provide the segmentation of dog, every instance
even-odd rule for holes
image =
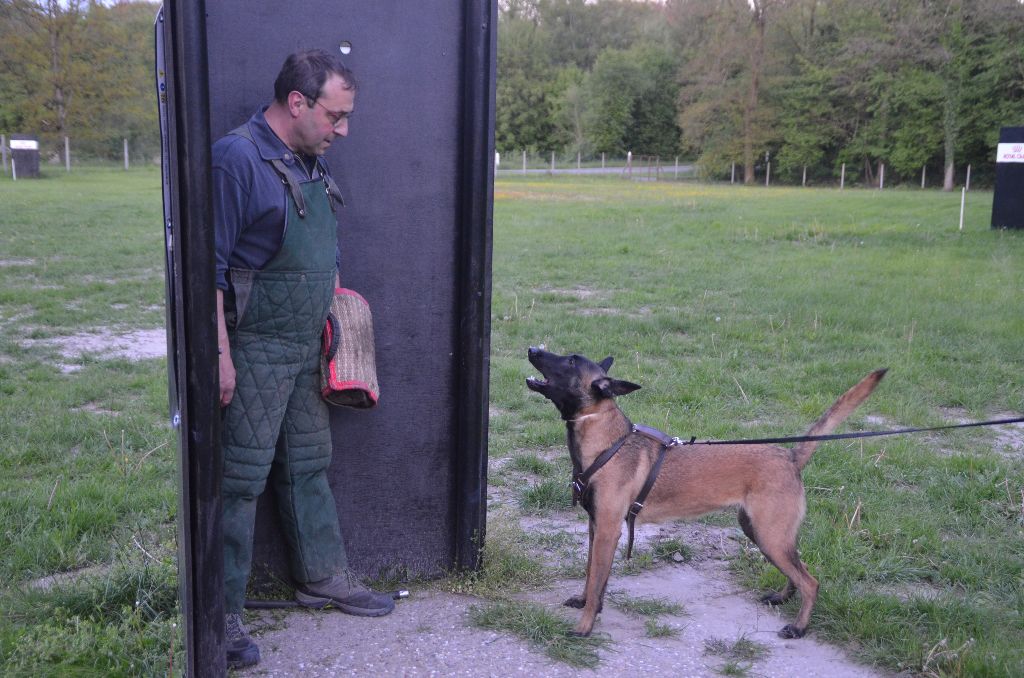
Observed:
[[[783,589],[761,598],[768,605],[782,604],[799,590],[802,604],[795,621],[779,631],[780,638],[799,638],[805,635],[819,586],[797,552],[797,532],[806,512],[801,472],[817,446],[817,441],[800,442],[790,449],[764,444],[707,445],[670,439],[656,430],[634,426],[616,404],[616,398],[641,388],[637,384],[608,377],[612,356],[596,363],[580,355],[559,355],[531,346],[527,359],[542,375],[527,378],[527,387],[551,400],[566,422],[568,447],[574,470],[574,497],[580,499],[589,515],[589,542],[584,593],[564,601],[566,606],[584,610],[572,635],[589,636],[600,611],[623,521],[649,523],[695,518],[726,507],[738,507],[738,521],[744,533],[789,580]],[[827,435],[836,429],[874,390],[887,370],[874,371],[838,399],[809,429],[806,436]],[[586,475],[595,462],[603,466]],[[646,489],[648,496],[638,497]]]

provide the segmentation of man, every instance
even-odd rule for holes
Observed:
[[[269,477],[275,490],[299,604],[310,607],[334,606],[354,615],[381,616],[395,608],[390,596],[370,591],[349,572],[335,504],[326,476],[332,450],[328,413],[319,391],[320,338],[338,279],[335,203],[342,200],[321,156],[337,138],[346,136],[357,90],[353,74],[337,58],[319,49],[289,55],[275,82],[274,102],[214,144],[212,169],[216,244],[220,399],[223,409],[223,514],[227,653],[229,668],[248,666],[259,662],[259,649],[245,631],[241,616],[251,564],[256,505]]]

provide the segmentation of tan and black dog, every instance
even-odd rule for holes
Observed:
[[[543,378],[527,378],[527,386],[552,401],[566,422],[569,449],[576,479],[599,459],[604,465],[576,489],[589,515],[589,548],[584,593],[564,601],[567,606],[584,609],[573,634],[589,635],[601,606],[624,519],[647,484],[649,492],[634,520],[650,523],[693,518],[724,508],[738,507],[738,521],[745,534],[789,580],[783,590],[765,596],[762,602],[779,605],[799,590],[802,604],[795,623],[786,625],[778,634],[786,639],[804,636],[817,595],[818,583],[800,559],[797,549],[797,532],[806,512],[801,472],[817,446],[817,441],[802,442],[789,449],[763,444],[714,445],[690,444],[674,447],[661,432],[634,426],[615,403],[615,397],[637,390],[641,386],[607,376],[613,360],[610,356],[599,364],[579,355],[562,356],[531,346],[527,357]],[[836,429],[873,391],[887,370],[877,370],[844,394],[807,432],[808,436],[827,435]],[[663,462],[652,487],[647,477],[662,456]]]

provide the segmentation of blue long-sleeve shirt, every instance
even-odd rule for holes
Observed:
[[[280,159],[302,182],[310,179],[307,167],[317,173],[315,157],[299,157],[286,146],[269,127],[263,114],[264,108],[252,115],[246,124],[253,138],[252,142],[236,134],[228,134],[215,142],[212,149],[212,190],[216,259],[216,285],[223,290],[228,290],[228,269],[233,268],[260,270],[277,254],[283,242],[290,197],[286,187],[270,163],[271,159]],[[340,252],[336,251],[336,262],[340,268]]]

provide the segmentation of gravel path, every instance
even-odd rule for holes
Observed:
[[[689,563],[667,564],[633,577],[613,574],[608,591],[635,597],[654,597],[684,605],[685,614],[658,619],[679,632],[672,638],[647,638],[643,619],[632,617],[606,604],[594,630],[610,637],[611,643],[598,651],[602,660],[596,670],[574,668],[546,657],[543,650],[510,635],[477,628],[469,622],[468,609],[486,600],[431,590],[416,590],[387,617],[372,619],[354,617],[335,611],[316,612],[304,610],[248,612],[248,621],[264,657],[260,665],[237,674],[245,676],[517,676],[665,675],[682,676],[716,676],[726,660],[705,652],[705,641],[720,640],[732,643],[743,637],[767,647],[768,655],[750,666],[747,676],[778,677],[868,678],[888,675],[855,663],[838,649],[817,640],[813,632],[801,640],[782,640],[775,634],[788,620],[778,610],[759,604],[757,592],[739,587],[729,575],[724,552]],[[579,611],[561,607],[560,602],[583,588],[580,580],[554,581],[550,588],[518,596],[575,620]],[[707,533],[702,550],[729,530],[692,526]]]

